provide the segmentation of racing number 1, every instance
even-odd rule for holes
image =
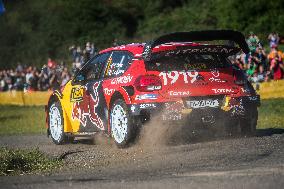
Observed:
[[[167,85],[168,83],[168,78],[171,79],[171,82],[169,83],[173,84],[177,81],[180,75],[183,75],[183,79],[185,83],[188,83],[188,77],[192,78],[191,79],[190,82],[192,83],[196,81],[197,80],[198,72],[194,71],[190,71],[186,72],[182,71],[180,72],[176,71],[172,71],[168,73],[162,72],[158,75],[163,77],[164,85]]]

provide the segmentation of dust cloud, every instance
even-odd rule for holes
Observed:
[[[146,148],[144,149],[157,148],[169,145],[174,145],[186,142],[190,139],[186,136],[188,136],[192,134],[192,130],[190,129],[190,125],[188,125],[183,121],[179,121],[178,123],[173,121],[162,121],[162,113],[159,114],[154,116],[150,119],[150,121],[143,125],[141,129],[140,133],[138,137],[137,144],[141,147]],[[186,132],[184,130],[185,127],[187,127]]]

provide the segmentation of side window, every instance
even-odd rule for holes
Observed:
[[[100,79],[101,78],[103,73],[104,67],[109,56],[109,53],[105,53],[105,54],[98,55],[96,58],[91,61],[90,62],[88,66],[87,66],[85,70],[85,75],[84,73],[86,80]]]
[[[122,75],[127,69],[130,64],[131,64],[132,56],[131,54],[125,51],[114,51],[110,56],[107,62],[107,65],[105,73],[105,77],[116,77]]]

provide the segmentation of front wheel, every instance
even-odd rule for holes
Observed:
[[[133,118],[130,117],[128,111],[127,106],[123,100],[119,99],[116,99],[111,107],[110,115],[110,119],[111,133],[117,146],[122,148],[127,146],[133,137],[134,137]]]
[[[63,115],[62,108],[59,102],[53,102],[49,108],[49,129],[51,138],[54,143],[59,145],[64,143],[65,142],[70,142],[74,140],[74,137],[69,137],[64,134],[64,120]]]

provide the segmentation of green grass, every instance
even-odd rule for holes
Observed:
[[[0,150],[0,176],[7,175],[15,175],[33,173],[41,173],[48,172],[60,167],[62,165],[62,161],[61,161],[57,159],[53,159],[48,157],[37,149],[27,150],[13,149],[9,149],[1,147]]]
[[[284,98],[277,98],[275,99],[269,99],[261,100],[261,106],[259,109],[258,129],[273,128],[284,128]]]
[[[43,133],[43,135],[46,131],[45,124],[45,114],[43,106],[33,106],[29,107],[17,106],[0,106],[0,135],[28,134],[32,134]],[[261,101],[261,106],[259,109],[259,113],[258,128],[262,129],[269,128],[284,128],[284,98],[279,98],[277,99],[267,99]]]
[[[44,106],[32,106],[28,107],[20,106],[0,106],[0,135],[4,135],[25,134],[46,133],[45,122],[45,115]]]

